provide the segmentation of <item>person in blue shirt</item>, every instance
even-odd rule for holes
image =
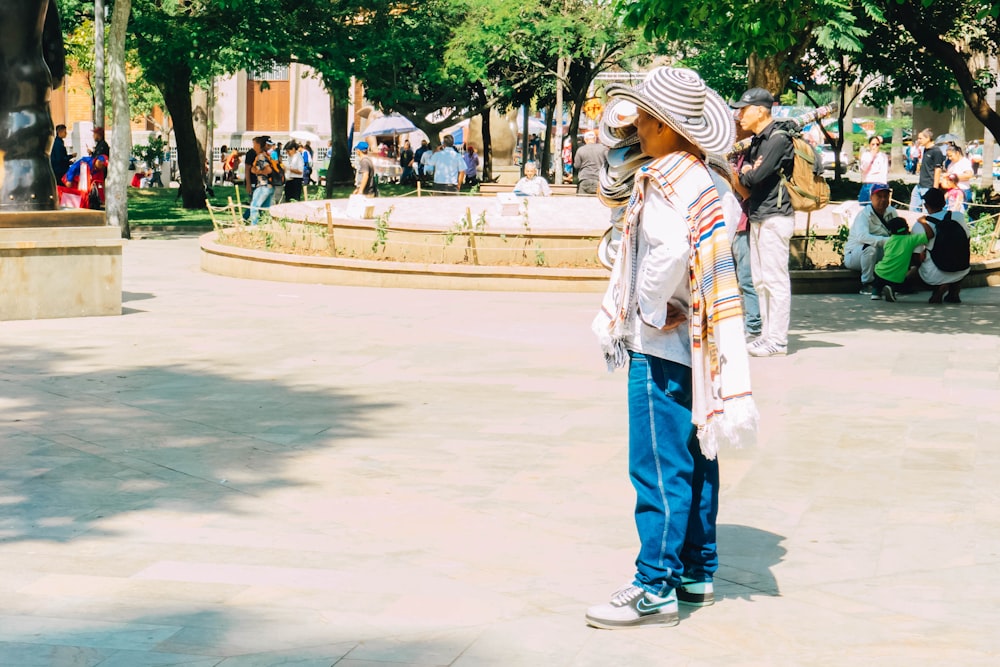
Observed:
[[[465,178],[466,162],[454,147],[454,136],[446,135],[442,142],[443,146],[442,150],[435,153],[431,160],[433,168],[433,182],[432,189],[437,192],[452,193],[458,193]]]

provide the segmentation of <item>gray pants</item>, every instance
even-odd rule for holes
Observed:
[[[861,272],[861,281],[863,285],[870,285],[874,280],[874,266],[882,259],[884,252],[882,247],[874,245],[867,245],[865,246],[855,246],[845,252],[844,261],[844,266],[849,269]]]

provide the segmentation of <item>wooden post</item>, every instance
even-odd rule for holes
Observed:
[[[417,196],[420,197],[421,195],[421,182],[419,178],[418,177],[417,184]]]
[[[337,257],[337,251],[335,243],[333,219],[331,205],[328,201],[325,206],[326,211],[328,234],[328,243],[332,256]]]
[[[235,207],[232,196],[227,198],[228,203],[228,207],[230,211],[232,217],[233,225],[235,226],[239,224],[239,215],[236,206]]]
[[[472,256],[473,264],[478,266],[479,264],[478,252],[475,239],[473,221],[472,223],[471,209],[467,207],[466,214],[466,218],[468,221],[469,226],[467,231],[468,233],[468,240],[469,246],[472,252]]]

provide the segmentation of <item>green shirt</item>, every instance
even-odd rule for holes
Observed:
[[[926,244],[928,240],[926,234],[922,232],[899,235],[891,235],[885,243],[883,259],[875,265],[875,273],[884,280],[895,283],[902,283],[906,276],[910,263],[910,257],[917,246]]]

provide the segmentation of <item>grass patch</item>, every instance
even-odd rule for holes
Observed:
[[[177,196],[178,188],[129,188],[128,193],[129,222],[131,226],[145,226],[164,227],[168,226],[209,228],[213,225],[207,209],[189,210],[183,208]],[[230,185],[215,185],[214,190],[215,196],[209,199],[213,206],[226,206],[229,197],[236,201],[235,187]],[[413,192],[413,187],[387,183],[380,183],[380,195],[384,197],[402,196]],[[314,185],[308,188],[308,199],[313,200],[325,198],[325,188]],[[334,188],[333,199],[348,198],[353,190],[353,186],[339,186]],[[240,202],[245,206],[248,202],[248,194],[240,187]]]

